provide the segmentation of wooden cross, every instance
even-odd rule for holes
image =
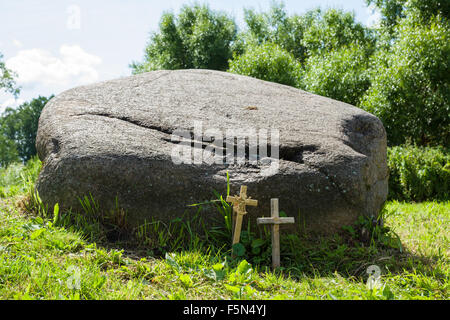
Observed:
[[[295,223],[294,217],[285,217],[279,218],[279,212],[278,199],[271,199],[271,217],[265,217],[257,219],[257,224],[272,225],[272,261],[273,269],[280,268],[280,239],[279,224],[290,224]]]
[[[242,225],[243,216],[248,213],[246,211],[246,206],[257,206],[259,201],[251,199],[247,195],[247,186],[241,186],[240,192],[240,196],[233,196],[235,197],[227,196],[226,202],[233,202],[233,227],[234,225],[233,234],[233,240],[232,245],[239,244]]]

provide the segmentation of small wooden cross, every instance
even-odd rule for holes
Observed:
[[[279,212],[278,199],[271,199],[271,217],[265,217],[257,219],[257,224],[272,225],[272,259],[273,269],[280,268],[280,239],[279,224],[290,224],[295,223],[294,217],[285,217],[279,218]]]
[[[233,231],[233,240],[232,245],[239,243],[242,225],[243,216],[248,213],[246,211],[246,206],[257,206],[259,201],[251,199],[247,195],[247,186],[241,186],[240,192],[240,196],[233,196],[235,197],[227,196],[226,202],[233,202],[233,219],[235,222],[233,221],[234,230]]]

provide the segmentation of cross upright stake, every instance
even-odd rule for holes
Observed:
[[[240,195],[232,197],[229,195],[225,201],[233,203],[233,217],[236,216],[235,221],[233,221],[233,238],[232,245],[239,244],[242,225],[243,216],[248,213],[246,211],[246,206],[257,206],[259,201],[251,199],[247,196],[247,186],[242,185],[240,191]]]
[[[279,199],[271,199],[271,217],[269,218],[265,217],[257,219],[257,224],[272,225],[272,263],[273,269],[280,268],[280,235],[279,228],[280,224],[290,224],[295,223],[294,217],[285,217],[279,218]]]

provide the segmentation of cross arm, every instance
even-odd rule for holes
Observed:
[[[226,201],[227,202],[231,202],[233,203],[238,201],[237,197],[231,196],[227,196]]]
[[[245,201],[245,205],[252,206],[256,206],[258,205],[258,201],[253,199],[243,199],[240,197],[231,196],[227,196],[226,201],[227,202],[238,203],[242,202],[243,204]]]
[[[265,225],[270,224],[274,225],[287,224],[291,224],[295,223],[295,218],[293,217],[283,217],[279,218],[269,217],[264,217],[262,218],[257,218],[257,224],[263,224]]]

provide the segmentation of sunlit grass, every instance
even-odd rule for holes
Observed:
[[[284,232],[282,239],[282,268],[274,272],[270,268],[270,247],[261,249],[256,255],[249,252],[234,260],[227,242],[223,246],[213,245],[215,241],[192,232],[186,221],[164,226],[153,224],[130,242],[124,241],[110,242],[104,235],[104,221],[74,219],[75,213],[59,212],[55,217],[51,214],[46,218],[28,211],[23,204],[38,172],[38,165],[31,170],[23,167],[10,169],[21,173],[28,169],[28,178],[22,174],[23,179],[7,178],[18,187],[17,192],[5,193],[0,197],[0,299],[448,299],[449,281],[449,256],[448,229],[450,217],[450,202],[405,203],[389,202],[384,213],[385,224],[375,241],[364,241],[358,237],[356,226],[329,238],[308,237]],[[369,290],[367,268],[372,265],[380,267],[381,275],[374,288]],[[251,244],[254,235],[244,232],[243,239]],[[398,235],[401,241],[399,245],[390,235]],[[174,237],[162,237],[169,230]],[[220,238],[221,234],[217,232],[209,235]],[[158,241],[163,241],[164,245],[158,246]]]

